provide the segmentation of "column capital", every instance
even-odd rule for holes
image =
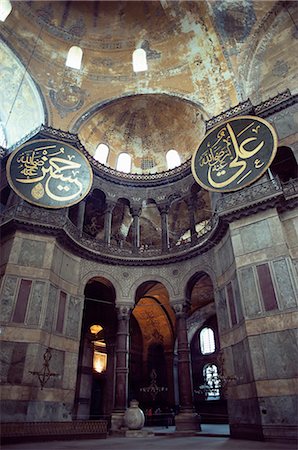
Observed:
[[[169,212],[170,206],[168,203],[164,203],[160,205],[157,205],[158,209],[161,215],[162,214],[167,214]]]
[[[105,205],[104,213],[105,211],[105,213],[112,212],[116,204],[115,202],[110,200],[106,200]]]
[[[142,207],[140,206],[131,206],[130,208],[130,212],[133,217],[138,217],[140,216],[142,211]]]
[[[182,301],[177,301],[171,304],[172,309],[173,309],[175,314],[177,318],[180,318],[185,317],[188,312],[190,308],[190,302],[187,300],[180,300]]]
[[[117,316],[119,320],[128,320],[132,311],[133,306],[131,305],[127,305],[121,304],[117,305],[116,303]]]

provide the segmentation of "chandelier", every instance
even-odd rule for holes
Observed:
[[[156,372],[153,368],[150,374],[151,381],[149,386],[140,388],[140,391],[145,393],[149,393],[151,396],[153,401],[155,401],[157,395],[161,392],[165,392],[169,389],[166,387],[162,386],[158,386],[156,381],[157,377],[157,373]]]
[[[33,375],[38,376],[39,381],[41,386],[41,390],[43,390],[43,388],[47,382],[50,378],[51,377],[56,377],[59,375],[58,374],[51,372],[49,366],[49,361],[51,360],[52,356],[50,348],[47,348],[47,349],[43,356],[44,362],[42,367],[40,371],[28,371]]]

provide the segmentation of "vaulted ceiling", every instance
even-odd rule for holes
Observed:
[[[93,155],[98,144],[105,143],[111,148],[107,165],[115,167],[118,153],[125,151],[133,156],[132,172],[153,172],[166,170],[165,153],[173,147],[180,153],[182,162],[189,159],[204,135],[206,119],[213,117],[247,99],[257,104],[288,88],[294,93],[297,89],[295,78],[297,67],[296,49],[297,43],[297,2],[236,0],[164,1],[109,1],[61,1],[57,2],[31,1],[14,1],[12,12],[0,28],[3,41],[1,48],[1,106],[0,117],[4,126],[21,118],[22,133],[42,120],[54,127],[78,133],[87,150]],[[78,70],[65,67],[66,54],[71,45],[79,45],[83,51],[82,68]],[[148,71],[135,73],[132,68],[132,51],[140,47],[147,51]],[[13,144],[20,137],[11,125],[9,143]],[[144,159],[151,160],[150,169],[145,169]],[[30,74],[37,87],[31,85],[27,79]],[[9,48],[17,59],[10,57]],[[36,88],[41,100],[37,100]],[[10,89],[5,87],[10,81]],[[42,113],[35,112],[44,108]]]

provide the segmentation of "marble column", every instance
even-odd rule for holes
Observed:
[[[140,246],[140,220],[141,208],[139,207],[133,207],[131,208],[131,212],[133,219],[133,224],[132,222],[133,230],[133,252],[137,252],[137,251]]]
[[[193,198],[192,197],[188,199],[187,203],[189,215],[190,231],[191,238],[191,242],[194,243],[196,239],[197,235],[195,225],[196,225],[195,221],[194,204]]]
[[[85,199],[81,201],[78,206],[77,219],[77,227],[79,231],[80,236],[82,236],[83,232],[83,228],[85,215],[86,202]]]
[[[168,250],[169,248],[169,238],[168,219],[168,215],[169,207],[168,205],[164,205],[159,207],[159,209],[161,216],[161,221],[162,241],[162,251],[164,252]]]
[[[112,414],[112,419],[111,430],[114,432],[120,431],[123,424],[124,413],[127,407],[128,395],[128,368],[129,346],[129,323],[131,308],[127,305],[118,307],[118,327],[116,345],[116,355],[115,378],[115,391],[114,406]]]
[[[112,202],[107,201],[106,204],[104,220],[104,242],[108,245],[110,245],[111,240],[112,220],[112,214],[115,204]]]
[[[179,414],[175,417],[176,431],[180,432],[189,433],[200,431],[200,416],[195,412],[193,404],[193,392],[191,371],[190,358],[190,352],[188,340],[186,321],[187,318],[188,304],[181,301],[181,303],[177,303],[172,306],[176,315],[176,324],[178,348],[177,350],[178,354],[178,376],[179,398]]]

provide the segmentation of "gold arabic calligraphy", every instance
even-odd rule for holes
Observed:
[[[57,145],[50,145],[24,151],[17,159],[20,169],[19,173],[24,175],[25,178],[16,178],[16,181],[23,184],[38,183],[31,191],[32,196],[36,198],[41,198],[45,193],[52,199],[59,202],[63,202],[71,200],[78,196],[82,192],[83,186],[77,176],[81,167],[80,163],[73,161],[76,155],[65,155],[65,150],[62,145],[58,150]],[[56,187],[60,192],[65,191],[67,194],[71,189],[73,192],[73,187],[69,187],[69,184],[76,187],[75,192],[68,195],[57,195],[51,191],[51,180],[60,180]],[[43,188],[40,182],[46,179],[45,183]],[[71,171],[71,174],[67,176],[65,174],[66,171]]]
[[[207,150],[199,157],[199,165],[202,167],[208,165],[208,181],[211,186],[215,188],[222,188],[229,185],[238,178],[237,184],[241,183],[243,179],[250,175],[252,171],[247,168],[247,160],[251,158],[255,155],[263,148],[265,141],[259,139],[259,133],[261,126],[252,121],[246,127],[236,134],[229,122],[217,133],[215,142],[211,145],[210,140],[207,144]],[[258,157],[254,161],[254,168],[259,169],[265,164]],[[247,132],[252,133],[244,139],[242,135]],[[228,174],[228,179],[224,179],[226,174]],[[252,147],[253,143],[257,144]],[[215,177],[219,178],[216,181]],[[248,143],[250,148],[248,149]]]

